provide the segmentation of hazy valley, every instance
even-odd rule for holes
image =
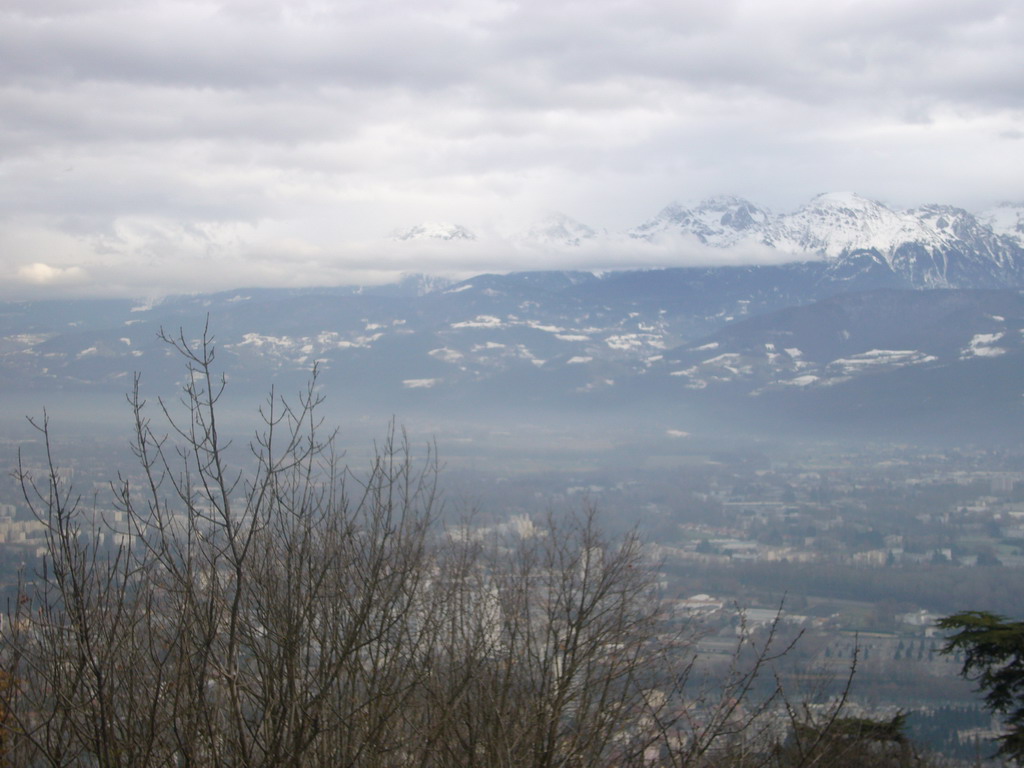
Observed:
[[[233,441],[224,456],[247,472],[249,441],[268,395],[296,399],[315,373],[325,424],[340,426],[339,446],[353,468],[369,464],[390,420],[407,430],[414,452],[435,443],[442,462],[443,522],[517,537],[546,515],[594,505],[609,533],[638,530],[645,543],[645,562],[656,568],[661,615],[704,626],[700,655],[711,670],[731,656],[738,626],[805,636],[777,674],[796,686],[808,672],[842,681],[855,652],[861,656],[850,706],[869,714],[913,710],[912,734],[936,748],[966,759],[990,724],[935,631],[936,618],[966,608],[1013,614],[1024,579],[1024,308],[1024,260],[1017,208],[987,218],[935,206],[900,215],[850,196],[823,196],[793,217],[773,217],[736,198],[710,201],[697,211],[673,206],[629,234],[639,243],[678,236],[716,247],[800,248],[807,259],[767,265],[487,274],[456,282],[412,275],[393,285],[253,290],[166,297],[158,302],[77,299],[0,303],[0,376],[5,453],[12,472],[16,450],[39,477],[46,472],[40,436],[23,417],[48,415],[57,462],[104,519],[120,520],[109,482],[143,483],[128,447],[133,417],[125,396],[135,390],[158,421],[161,397],[171,410],[190,375],[168,340],[196,348],[206,327],[227,389],[218,405],[221,428]],[[12,476],[0,486],[2,552],[7,589],[46,550],[42,525],[33,519]],[[569,248],[599,237],[598,230],[561,221],[556,235]],[[451,229],[419,228],[408,237],[452,238]]]

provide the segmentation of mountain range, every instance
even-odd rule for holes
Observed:
[[[590,422],[614,416],[685,431],[794,434],[1017,439],[1024,415],[1024,263],[1020,209],[1009,205],[980,217],[943,205],[896,212],[854,195],[822,195],[791,216],[775,216],[738,198],[718,198],[690,208],[673,205],[628,234],[630,241],[697,242],[708,248],[784,249],[807,258],[782,264],[594,272],[518,272],[482,275],[456,283],[413,275],[391,286],[242,290],[210,295],[172,297],[144,307],[120,300],[0,303],[0,384],[6,392],[66,398],[89,393],[126,391],[136,370],[155,383],[181,382],[181,367],[157,336],[160,329],[194,338],[208,321],[231,386],[242,391],[298,386],[316,362],[323,386],[357,408],[405,413],[459,414],[476,419],[527,413],[577,417]],[[560,216],[531,232],[571,247],[606,235]],[[408,237],[438,237],[445,227],[425,227]]]
[[[651,219],[627,231],[618,233],[592,227],[561,214],[552,214],[527,230],[508,238],[515,243],[541,249],[569,249],[587,246],[596,249],[632,241],[637,249],[652,243],[684,253],[733,251],[753,262],[774,262],[821,260],[837,262],[876,260],[913,287],[999,287],[1022,280],[1020,263],[1024,246],[1024,206],[1004,204],[976,216],[955,206],[932,204],[900,211],[853,193],[821,194],[791,214],[775,214],[737,196],[718,196],[692,205],[670,204]],[[395,234],[395,240],[476,241],[478,236],[462,225],[436,223],[419,225]]]

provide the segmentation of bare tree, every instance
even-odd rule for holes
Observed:
[[[645,689],[662,670],[671,644],[659,641],[659,611],[651,596],[651,575],[635,535],[612,543],[601,537],[592,509],[557,520],[551,517],[530,536],[481,544],[463,544],[450,582],[456,590],[436,650],[435,674],[425,690],[432,705],[426,708],[433,746],[422,765],[467,766],[575,766],[628,765],[639,760],[649,736],[645,724]]]
[[[187,372],[180,409],[157,402],[170,436],[154,431],[137,382],[131,399],[135,420],[134,450],[141,466],[141,482],[121,478],[114,486],[119,521],[103,519],[74,496],[48,451],[46,477],[35,477],[21,464],[18,473],[31,508],[46,525],[48,555],[36,579],[26,579],[4,630],[5,664],[15,683],[6,691],[12,749],[27,764],[307,766],[316,755],[324,765],[371,765],[367,753],[396,743],[402,706],[412,687],[415,645],[424,641],[412,621],[429,571],[426,539],[436,499],[436,463],[431,456],[417,466],[403,437],[391,429],[367,470],[357,475],[338,464],[331,434],[322,440],[315,377],[293,406],[271,393],[262,413],[263,428],[251,444],[251,468],[231,470],[216,416],[225,381],[213,375],[214,347],[208,334],[194,344],[181,335],[167,339],[185,359]],[[49,452],[49,424],[38,423]]]

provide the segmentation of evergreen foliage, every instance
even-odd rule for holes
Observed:
[[[999,754],[1024,765],[1024,622],[1010,620],[1000,615],[982,611],[965,611],[943,618],[939,623],[940,628],[955,632],[947,640],[942,653],[961,653],[963,657],[962,675],[978,683],[979,690],[984,692],[986,706],[992,711],[1003,715],[1009,730],[1001,739]]]

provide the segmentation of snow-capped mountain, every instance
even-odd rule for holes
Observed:
[[[979,220],[997,234],[1012,238],[1020,245],[1024,246],[1024,204],[1006,202],[986,211],[979,215]]]
[[[664,264],[665,254],[677,249],[683,258],[694,248],[733,250],[743,253],[777,254],[773,261],[825,261],[836,276],[872,270],[880,275],[887,271],[899,285],[916,288],[993,288],[1024,283],[1024,206],[1005,204],[977,216],[954,206],[931,204],[901,211],[854,193],[830,193],[818,195],[793,213],[777,214],[737,196],[717,196],[692,205],[670,204],[649,220],[622,234],[611,233],[556,212],[512,239],[518,245],[536,249],[562,250],[607,239],[634,243],[639,260],[647,243],[658,245],[654,263]],[[476,234],[464,226],[446,223],[422,224],[395,233],[394,239],[405,241],[476,241]]]
[[[927,238],[928,234],[913,215],[894,212],[882,204],[854,194],[832,193],[817,196],[793,214],[777,217],[765,233],[767,244],[780,249],[809,255],[836,258],[852,250],[875,250],[884,254],[900,243]]]
[[[418,224],[406,229],[396,231],[391,239],[403,241],[424,240],[440,240],[444,241],[471,240],[477,239],[474,233],[462,225],[442,222],[431,222]]]
[[[661,255],[673,248],[775,248],[794,255],[793,260],[772,265],[587,271],[539,271],[480,275],[458,283],[410,274],[390,286],[240,290],[211,295],[176,297],[138,307],[126,301],[0,302],[0,387],[6,393],[46,393],[64,400],[80,393],[122,393],[136,371],[173,387],[182,374],[158,337],[160,328],[194,332],[208,319],[233,390],[261,394],[270,382],[292,390],[316,363],[326,384],[359,410],[491,413],[511,406],[551,413],[688,413],[738,424],[763,420],[767,429],[842,412],[867,426],[901,425],[904,411],[935,425],[952,417],[987,428],[1024,432],[1024,252],[1019,242],[1022,207],[1003,206],[978,218],[955,207],[931,205],[900,212],[855,194],[821,195],[791,215],[775,215],[739,198],[716,198],[692,207],[673,205],[617,243],[641,249],[654,240]],[[563,216],[554,216],[528,234],[530,247],[575,248],[611,235]],[[429,248],[460,248],[474,233],[458,225],[422,225],[398,234],[399,239],[428,241]]]
[[[593,240],[598,237],[598,232],[592,228],[562,213],[554,212],[547,215],[519,237],[522,242],[530,245],[556,247],[577,247],[587,241]]]
[[[983,220],[953,206],[927,205],[913,210],[895,211],[878,202],[852,193],[821,194],[792,214],[774,215],[738,197],[714,197],[693,207],[668,206],[653,219],[629,232],[632,237],[649,241],[680,234],[695,238],[707,247],[726,248],[755,243],[802,259],[838,262],[841,270],[846,260],[863,261],[867,255],[914,287],[996,287],[1024,279],[1024,253],[1021,246],[1021,209],[1001,209],[999,213]]]
[[[654,218],[630,231],[629,235],[633,238],[652,241],[669,234],[691,235],[705,245],[724,248],[747,242],[764,243],[767,229],[772,222],[771,214],[738,197],[722,196],[708,199],[695,206],[687,207],[674,203],[666,207]]]

